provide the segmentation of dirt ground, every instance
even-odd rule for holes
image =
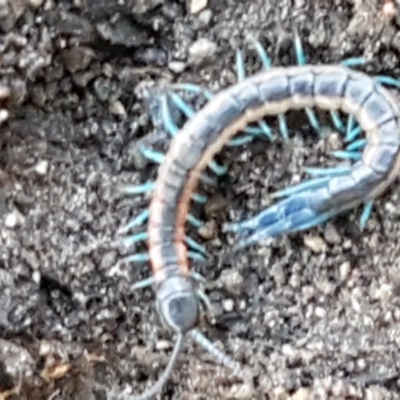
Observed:
[[[199,83],[216,91],[235,82],[234,54],[238,47],[244,51],[248,72],[255,72],[261,67],[247,38],[251,35],[260,40],[277,65],[294,65],[293,32],[299,32],[310,63],[336,63],[347,57],[364,56],[371,62],[363,69],[370,73],[400,77],[400,4],[378,0],[210,0],[205,10],[191,15],[189,2],[160,0],[0,0],[0,185],[0,399],[127,399],[129,393],[140,393],[159,377],[169,359],[173,338],[158,325],[152,290],[131,291],[132,284],[148,275],[148,266],[120,265],[117,260],[129,253],[116,245],[118,228],[148,205],[148,198],[123,198],[116,189],[120,184],[144,182],[155,175],[156,167],[138,154],[138,142],[167,144],[146,88],[176,81]],[[251,382],[234,375],[192,342],[187,343],[172,376],[159,399],[314,399],[337,398],[399,399],[400,379],[400,190],[397,181],[389,193],[378,200],[364,233],[358,227],[359,209],[312,230],[248,249],[233,256],[229,253],[236,236],[220,232],[223,220],[242,220],[269,204],[268,193],[299,180],[302,165],[320,165],[329,161],[324,154],[341,140],[333,131],[326,141],[317,140],[305,118],[290,118],[291,144],[261,142],[222,152],[218,160],[230,168],[227,176],[211,194],[210,202],[195,212],[215,230],[213,239],[199,239],[213,256],[205,263],[194,268],[208,279],[205,289],[215,310],[216,324],[201,326],[201,331],[253,375]]]

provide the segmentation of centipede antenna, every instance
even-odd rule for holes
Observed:
[[[236,362],[228,356],[216,348],[214,344],[198,331],[194,329],[189,332],[192,338],[202,347],[207,351],[213,355],[213,357],[217,360],[223,365],[233,370],[235,374],[239,374],[241,371],[241,366]]]
[[[176,124],[171,114],[168,102],[168,98],[167,95],[166,95],[162,97],[161,106],[161,113],[163,121],[164,127],[172,138],[175,136],[179,130],[179,128]]]
[[[200,290],[199,289],[197,293],[200,299],[203,303],[205,307],[205,310],[208,316],[210,321],[214,319],[214,315],[212,306],[210,300],[206,294],[202,291]]]
[[[183,346],[185,337],[181,334],[179,334],[176,342],[170,359],[168,364],[163,373],[155,384],[139,396],[134,396],[132,400],[146,400],[151,398],[161,391],[161,390],[169,378],[174,368],[180,352]]]

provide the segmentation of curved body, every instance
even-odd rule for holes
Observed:
[[[277,204],[277,208],[258,219],[258,227],[267,227],[262,234],[271,237],[283,233],[306,228],[309,222],[324,215],[331,216],[376,198],[393,182],[400,170],[400,109],[392,95],[371,77],[342,66],[324,65],[320,66],[298,66],[286,68],[275,68],[251,77],[219,93],[199,112],[192,117],[174,138],[164,160],[159,169],[150,207],[148,230],[149,246],[149,256],[156,286],[173,276],[189,276],[190,270],[186,245],[184,241],[184,228],[192,194],[196,188],[202,171],[213,158],[234,135],[244,129],[249,123],[257,121],[264,117],[278,115],[293,109],[316,107],[327,110],[341,110],[354,116],[361,128],[365,131],[367,142],[361,160],[354,164],[346,173],[326,179],[306,190]]]

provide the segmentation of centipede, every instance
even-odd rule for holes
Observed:
[[[196,192],[199,182],[210,183],[210,177],[203,172],[208,168],[219,176],[227,170],[213,159],[226,146],[239,146],[261,137],[272,139],[272,129],[265,121],[266,117],[277,118],[279,130],[284,140],[289,140],[285,114],[292,110],[304,110],[312,127],[320,134],[320,126],[314,109],[325,110],[330,114],[334,127],[344,135],[345,150],[333,152],[336,158],[350,160],[350,165],[330,168],[307,168],[310,179],[279,191],[272,196],[279,200],[245,221],[227,223],[221,228],[225,232],[232,232],[238,236],[234,251],[258,244],[267,239],[303,231],[321,224],[339,214],[363,205],[359,226],[364,227],[371,213],[374,201],[388,189],[400,173],[400,108],[394,94],[387,87],[400,88],[400,81],[388,76],[370,76],[354,68],[367,62],[361,58],[352,58],[333,65],[308,65],[300,40],[297,35],[294,40],[297,65],[275,68],[259,41],[252,40],[264,70],[247,77],[241,51],[236,54],[238,83],[214,94],[202,87],[187,83],[170,86],[194,93],[203,93],[207,99],[206,105],[197,112],[180,96],[172,91],[166,95],[188,119],[180,128],[171,116],[168,102],[164,100],[162,108],[165,129],[173,136],[166,154],[145,147],[141,149],[144,156],[159,165],[155,181],[127,187],[124,192],[135,195],[151,192],[150,206],[120,230],[124,234],[147,223],[147,230],[126,236],[123,240],[126,245],[146,240],[148,252],[129,255],[123,261],[136,263],[147,262],[151,265],[151,277],[136,283],[133,290],[152,286],[155,292],[157,310],[162,322],[177,338],[168,364],[156,383],[135,399],[151,398],[160,392],[170,377],[187,336],[191,337],[225,366],[237,373],[242,371],[241,366],[212,343],[196,329],[204,312],[212,313],[210,302],[200,286],[207,280],[190,268],[193,261],[204,259],[206,253],[205,248],[184,233],[186,222],[198,228],[203,223],[190,213],[191,200],[202,203],[207,200]],[[347,123],[342,123],[341,114],[348,115]]]

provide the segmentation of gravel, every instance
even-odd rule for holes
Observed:
[[[164,150],[168,144],[167,134],[161,129],[155,93],[170,81],[198,83],[215,91],[236,82],[234,63],[235,51],[243,48],[248,74],[261,69],[248,37],[259,39],[277,66],[295,64],[292,31],[299,32],[310,63],[336,63],[347,57],[362,56],[370,61],[363,69],[370,74],[400,76],[398,52],[400,15],[395,1],[299,0],[209,1],[192,15],[193,2],[118,0],[0,0],[0,399],[120,399],[143,390],[159,376],[168,361],[173,338],[159,326],[151,290],[131,291],[132,284],[148,275],[148,267],[117,262],[135,249],[123,249],[117,242],[119,228],[148,205],[148,198],[125,198],[117,190],[121,185],[142,183],[155,176],[156,167],[137,152],[142,143]],[[199,327],[209,339],[243,365],[244,372],[254,374],[250,382],[219,366],[208,353],[188,342],[160,399],[287,399],[332,398],[399,399],[400,291],[400,257],[399,238],[400,192],[397,185],[378,201],[363,233],[357,228],[358,211],[350,212],[306,233],[290,236],[232,255],[230,249],[236,237],[220,232],[223,220],[241,220],[268,205],[270,192],[304,178],[300,167],[333,161],[325,155],[341,138],[331,134],[326,142],[317,140],[305,118],[294,115],[290,119],[291,144],[258,142],[249,146],[224,150],[217,160],[228,167],[228,174],[204,209],[196,210],[208,223],[200,239],[212,256],[211,260],[194,268],[208,278],[205,288],[214,308],[215,323]],[[193,108],[198,109],[202,101],[192,97]]]

